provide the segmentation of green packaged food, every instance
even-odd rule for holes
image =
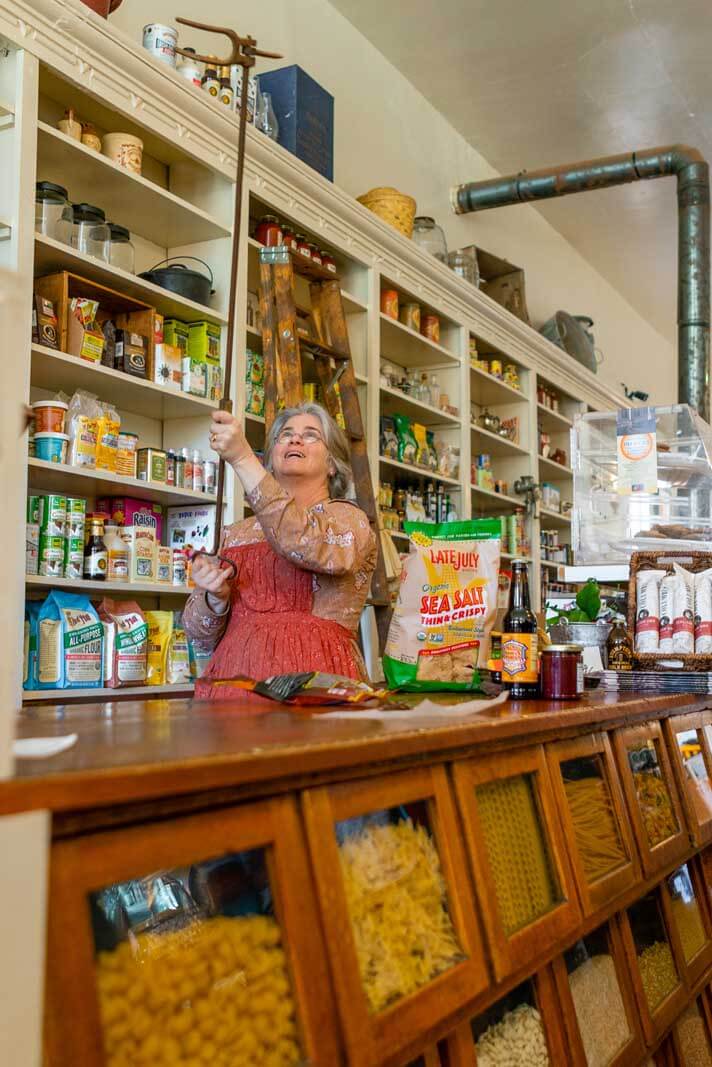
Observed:
[[[395,414],[393,418],[398,439],[398,460],[403,463],[415,465],[418,452],[418,444],[413,432],[410,419],[403,415]]]

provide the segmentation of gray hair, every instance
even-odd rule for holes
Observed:
[[[334,473],[328,475],[327,480],[330,498],[335,499],[343,499],[353,495],[353,474],[351,469],[349,444],[344,433],[325,408],[315,403],[303,403],[303,404],[279,411],[270,429],[266,439],[264,457],[264,464],[267,470],[273,471],[272,455],[275,444],[280,434],[289,420],[296,416],[310,415],[318,419],[321,426],[329,458],[334,469]]]

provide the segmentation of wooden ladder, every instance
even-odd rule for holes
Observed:
[[[375,608],[381,652],[385,644],[390,616],[390,601],[366,442],[338,275],[284,246],[264,247],[260,250],[260,301],[265,379],[265,418],[268,431],[279,409],[303,404],[302,349],[313,355],[326,409],[337,420],[342,414],[350,447],[356,501],[367,517],[376,537],[378,556],[368,603]],[[293,287],[295,273],[309,280],[311,304],[310,309],[297,309]],[[298,324],[300,318],[309,324],[309,337],[300,336]]]

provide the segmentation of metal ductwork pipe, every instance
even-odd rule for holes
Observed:
[[[593,160],[539,171],[460,185],[452,189],[451,200],[455,213],[460,214],[520,203],[541,200],[628,183],[675,175],[677,179],[678,221],[678,401],[692,405],[708,422],[710,417],[709,381],[710,290],[710,198],[708,165],[698,150],[683,144]]]

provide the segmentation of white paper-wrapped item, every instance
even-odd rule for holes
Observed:
[[[635,631],[635,650],[640,653],[655,653],[659,651],[660,606],[660,583],[667,573],[662,570],[641,570],[636,577],[636,608]]]
[[[712,654],[712,567],[695,574],[695,652],[699,654]]]
[[[673,563],[675,580],[674,595],[673,628],[673,652],[680,654],[693,654],[695,646],[694,633],[695,598],[695,576],[677,563]]]

